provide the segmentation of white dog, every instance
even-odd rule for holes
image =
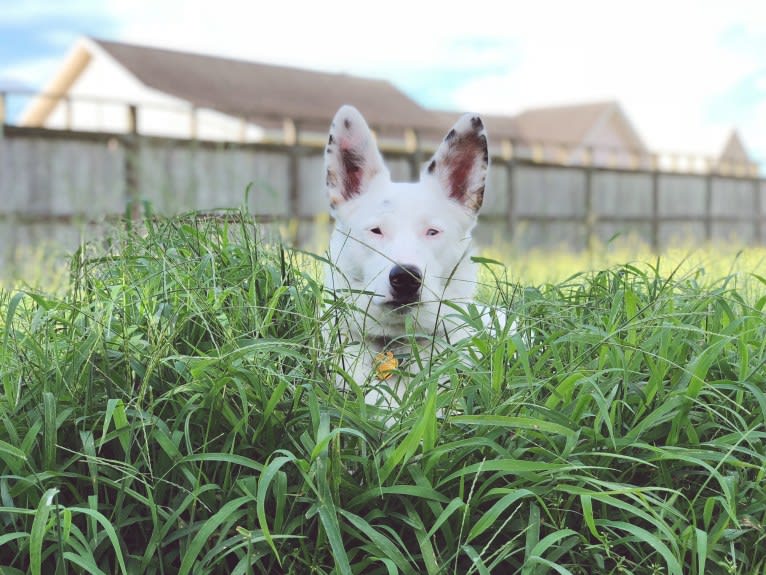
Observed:
[[[347,347],[345,369],[357,384],[387,379],[391,368],[397,365],[404,370],[403,363],[395,360],[411,355],[413,342],[423,350],[438,341],[448,344],[460,340],[470,333],[445,301],[467,303],[473,300],[477,278],[476,264],[471,260],[471,236],[483,198],[488,167],[487,137],[482,121],[478,115],[464,115],[447,134],[434,155],[425,165],[418,183],[394,183],[363,116],[352,106],[342,106],[333,120],[325,153],[326,189],[335,223],[329,250],[330,265],[326,275],[326,287],[350,305],[352,312],[344,314],[335,336]],[[400,378],[396,377],[392,397],[383,398],[389,405],[401,399]],[[379,403],[382,395],[374,389],[366,395],[366,403]],[[390,360],[386,367],[376,366],[381,358]]]

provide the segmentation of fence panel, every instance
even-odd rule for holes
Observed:
[[[652,175],[645,173],[637,173],[610,171],[598,171],[593,174],[593,191],[592,208],[595,215],[601,218],[640,217],[648,219],[652,218]]]
[[[515,201],[514,210],[518,218],[583,218],[586,213],[586,178],[584,170],[571,168],[558,168],[539,165],[521,165],[514,171]]]
[[[684,219],[690,216],[704,217],[706,213],[706,178],[702,176],[675,174],[660,174],[659,179],[659,214],[665,218],[675,218]]]
[[[0,139],[0,213],[31,215],[41,218],[76,215],[86,217],[96,217],[102,214],[119,211],[124,187],[124,150],[117,146],[111,146],[105,141],[77,141],[35,137],[27,139]]]
[[[324,158],[322,154],[316,153],[309,155],[305,155],[300,159],[299,182],[298,186],[299,192],[299,198],[296,215],[303,218],[310,218],[327,211],[329,207],[328,200],[325,190]]]
[[[732,179],[733,178],[712,178],[711,209],[714,216],[712,224],[712,240],[719,240],[752,242],[756,240],[757,232],[757,224],[750,218],[759,211],[757,190],[753,181]],[[731,217],[733,221],[716,221]]]
[[[192,210],[210,210],[242,206],[249,186],[248,209],[258,217],[283,220],[298,217],[301,224],[276,226],[289,230],[289,238],[315,249],[327,234],[327,202],[324,191],[323,145],[226,144],[133,135],[97,134],[7,127],[0,142],[0,266],[16,260],[26,245],[76,246],[82,237],[99,233],[103,220],[126,213],[127,200],[133,196],[150,204],[154,213],[169,215]],[[758,178],[660,172],[643,169],[612,169],[548,164],[529,159],[497,158],[492,161],[477,237],[484,242],[515,242],[517,248],[564,246],[580,250],[596,239],[606,241],[616,235],[639,239],[659,248],[678,240],[695,242],[734,238],[752,243],[766,242],[766,181]],[[428,153],[386,150],[387,163],[395,181],[411,181],[414,168]],[[319,223],[312,225],[309,221],[319,216]]]

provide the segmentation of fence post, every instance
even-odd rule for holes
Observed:
[[[245,143],[247,139],[247,121],[244,117],[240,118],[239,139],[239,143]]]
[[[652,179],[651,206],[652,213],[651,218],[651,244],[652,248],[655,252],[659,252],[660,245],[659,236],[659,221],[660,217],[659,208],[659,160],[657,155],[653,154],[651,158]]]
[[[756,177],[753,178],[753,192],[754,198],[753,215],[755,227],[754,231],[757,243],[762,245],[766,239],[764,236],[764,218],[761,191],[761,187],[764,180],[761,180],[756,173]]]
[[[137,221],[140,217],[141,213],[139,201],[139,154],[140,148],[138,130],[138,109],[136,104],[130,104],[128,107],[128,133],[125,139],[126,148],[125,153],[125,198],[127,210],[127,214],[130,220]]]
[[[198,139],[198,122],[197,107],[193,105],[191,106],[189,119],[190,121],[190,140],[195,141]]]
[[[512,140],[503,140],[501,144],[502,148],[502,156],[506,163],[506,177],[507,181],[506,190],[507,194],[506,213],[506,225],[509,239],[512,241],[516,228],[516,213],[515,204],[516,198],[515,179],[515,171],[514,148]]]
[[[5,125],[7,120],[6,114],[7,94],[5,91],[0,91],[0,138],[1,140],[4,136]]]
[[[419,177],[421,166],[423,162],[423,152],[419,136],[416,130],[412,129],[405,130],[405,147],[409,154],[409,159],[411,179],[416,181]]]
[[[586,233],[586,249],[591,252],[595,247],[595,232],[596,214],[593,208],[593,151],[590,147],[586,149],[585,158],[585,169],[584,173],[585,177],[585,199],[584,222]]]
[[[285,134],[289,146],[288,155],[288,209],[289,219],[295,218],[299,217],[300,188],[300,159],[301,155],[300,142],[300,125],[295,121],[290,119],[286,119],[284,124],[286,129]],[[295,231],[294,237],[289,239],[292,243],[296,243],[298,231],[298,226],[290,226],[289,228]]]
[[[713,213],[712,199],[713,195],[713,172],[709,170],[706,176],[705,193],[705,222],[704,220],[705,238],[706,242],[710,243],[712,241]]]
[[[73,119],[72,100],[68,95],[63,98],[65,109],[65,129],[71,131],[73,128]]]

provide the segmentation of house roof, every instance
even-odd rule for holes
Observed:
[[[46,89],[46,94],[64,95],[97,54],[108,58],[147,87],[188,102],[196,107],[212,109],[228,115],[246,118],[265,127],[281,127],[284,119],[289,118],[298,122],[303,129],[325,131],[329,120],[342,104],[353,104],[361,110],[371,127],[384,134],[414,128],[425,141],[438,142],[461,115],[457,112],[426,110],[387,80],[369,78],[254,62],[90,38],[85,38],[74,46],[59,72]],[[574,105],[533,108],[516,115],[483,115],[491,140],[497,143],[507,140],[519,142],[571,145],[589,145],[588,137],[597,133],[603,123],[618,120],[617,128],[628,146],[635,150],[646,150],[645,146],[617,101],[608,101]],[[57,103],[57,97],[43,96],[24,114],[28,125],[42,125]]]
[[[352,104],[362,110],[371,126],[408,127],[433,126],[432,119],[427,111],[388,81],[341,74],[316,71],[115,42],[98,39],[90,39],[146,86],[187,101],[197,106],[213,109],[226,114],[248,118],[281,120],[287,118],[306,121],[307,125],[315,124],[323,129],[341,105]]]
[[[723,161],[749,163],[751,159],[737,130],[732,130],[719,156],[719,160]]]
[[[593,135],[602,123],[616,117],[620,122],[619,126],[628,146],[637,151],[642,151],[647,148],[617,101],[605,101],[573,105],[530,108],[517,115],[503,115],[481,114],[491,139],[495,141],[507,140],[530,143],[548,143],[574,146],[587,145],[589,136]],[[459,113],[446,111],[434,112],[443,126],[450,126],[460,117]]]
[[[613,110],[616,103],[612,101],[573,105],[535,108],[526,110],[515,117],[516,129],[520,139],[531,142],[550,142],[560,144],[578,145],[583,143],[588,135],[602,118]]]

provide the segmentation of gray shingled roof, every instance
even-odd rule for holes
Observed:
[[[149,87],[187,101],[197,106],[213,109],[226,114],[257,120],[280,120],[287,118],[306,121],[305,126],[326,129],[328,121],[342,104],[352,104],[362,110],[368,122],[374,127],[433,129],[436,121],[431,114],[388,81],[245,61],[102,40],[91,39],[144,84]]]
[[[615,105],[615,102],[597,102],[584,104],[530,109],[522,112],[514,118],[519,139],[531,142],[551,142],[559,144],[581,144],[601,116]]]

